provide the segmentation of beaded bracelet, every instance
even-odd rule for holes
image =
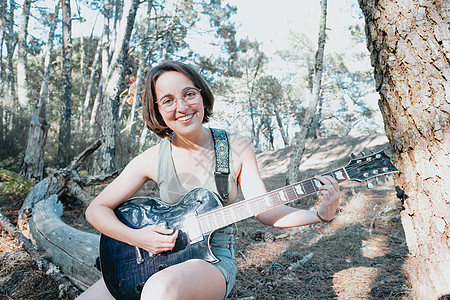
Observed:
[[[323,223],[329,223],[335,218],[333,218],[330,220],[326,220],[321,217],[318,212],[319,211],[316,211],[316,215],[322,224]]]

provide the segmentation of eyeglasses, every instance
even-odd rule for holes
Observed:
[[[167,112],[173,111],[177,106],[177,98],[181,98],[186,104],[191,105],[196,104],[200,99],[200,95],[201,89],[199,89],[195,87],[188,87],[183,90],[181,95],[179,96],[173,96],[171,95],[165,96],[158,101],[157,102],[158,106],[163,110]]]

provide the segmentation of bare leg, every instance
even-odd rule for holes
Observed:
[[[84,292],[75,299],[78,300],[90,300],[95,299],[100,300],[98,299],[107,300],[114,300],[114,299],[107,289],[107,288],[103,279],[104,278],[102,278],[90,287]]]
[[[151,277],[147,281],[142,292],[141,300],[158,299],[162,299],[166,300],[171,299],[224,299],[226,292],[226,281],[221,271],[211,264],[202,260],[193,259],[170,267],[156,273]]]

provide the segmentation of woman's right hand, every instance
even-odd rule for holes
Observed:
[[[150,225],[137,230],[136,228],[135,233],[136,241],[135,246],[143,249],[153,254],[157,254],[166,251],[172,250],[175,245],[176,240],[178,235],[178,230],[169,229],[155,225]]]

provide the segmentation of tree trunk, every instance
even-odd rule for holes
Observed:
[[[116,140],[118,125],[118,111],[120,94],[122,90],[122,84],[124,77],[125,64],[128,56],[129,42],[131,35],[139,2],[138,0],[132,0],[125,3],[117,39],[106,82],[103,95],[101,125],[101,136],[104,140],[100,152],[100,158],[99,165],[101,172],[111,173],[115,168],[114,162],[116,147]]]
[[[62,85],[61,117],[60,122],[60,129],[58,143],[58,155],[57,159],[59,167],[63,167],[66,166],[69,160],[70,146],[71,122],[71,107],[72,69],[72,49],[71,26],[71,17],[70,0],[62,0],[62,12],[63,34],[63,47]]]
[[[27,109],[29,101],[28,95],[28,91],[26,75],[27,53],[26,49],[27,45],[26,42],[28,30],[28,23],[30,14],[31,0],[24,0],[23,5],[23,9],[21,17],[20,22],[18,34],[18,45],[17,68],[17,81],[18,103],[21,109]]]
[[[3,49],[3,45],[5,40],[6,31],[5,33],[6,25],[5,17],[6,15],[6,0],[0,0],[0,49]],[[5,82],[5,75],[3,61],[3,51],[0,51],[0,94],[2,97],[5,90],[5,88],[4,84]]]
[[[273,107],[276,119],[280,132],[284,145],[284,147],[287,147],[289,144],[287,132],[287,130],[285,131],[282,118],[278,109],[277,105],[274,105]]]
[[[44,68],[44,74],[40,92],[40,96],[39,101],[34,110],[30,126],[26,151],[21,170],[21,174],[22,174],[30,178],[35,178],[42,181],[44,174],[44,156],[47,133],[50,126],[47,122],[46,115],[46,101],[48,94],[48,88],[50,76],[51,62],[51,56],[53,48],[53,43],[54,35],[58,19],[60,2],[58,1],[55,7],[54,15],[51,24],[45,57]]]
[[[295,134],[293,145],[293,152],[290,159],[288,170],[287,183],[290,184],[299,181],[298,174],[300,164],[305,148],[307,135],[313,123],[320,96],[323,65],[324,49],[326,36],[325,29],[326,31],[327,8],[327,0],[320,0],[321,9],[320,26],[318,42],[318,48],[315,59],[315,68],[310,106],[306,112],[300,132]]]
[[[8,34],[6,39],[7,59],[7,63],[8,67],[6,68],[6,72],[9,87],[10,95],[14,102],[18,106],[15,84],[16,83],[15,78],[13,63],[13,58],[16,41],[15,43],[13,24],[14,26],[14,17],[15,1],[10,1],[10,9],[9,9],[7,25],[8,29]]]
[[[111,9],[111,3],[109,0],[105,0],[104,3],[103,15],[104,19],[104,23],[101,41],[102,67],[101,71],[101,75],[99,85],[96,96],[91,113],[89,125],[90,125],[90,134],[93,135],[98,129],[94,127],[95,123],[97,119],[98,108],[99,108],[102,100],[104,88],[104,84],[106,81],[109,67],[110,59],[109,51],[110,43],[110,33],[109,26],[110,22],[109,18]],[[93,165],[96,165],[97,160],[95,160]]]
[[[95,75],[97,71],[99,59],[101,53],[102,45],[100,41],[99,40],[97,47],[92,66],[91,75],[90,73],[90,78],[86,94],[81,114],[80,115],[80,125],[83,129],[85,122],[85,121],[88,115],[90,100],[92,94],[92,90],[94,85]]]
[[[363,11],[366,21],[367,44],[375,71],[376,88],[380,95],[379,105],[384,119],[386,133],[391,144],[395,163],[400,172],[396,180],[404,206],[401,216],[408,246],[411,255],[405,268],[418,299],[436,299],[441,296],[450,294],[450,192],[449,188],[450,182],[450,62],[450,4],[447,0],[433,1],[390,1],[360,0],[359,4]]]

